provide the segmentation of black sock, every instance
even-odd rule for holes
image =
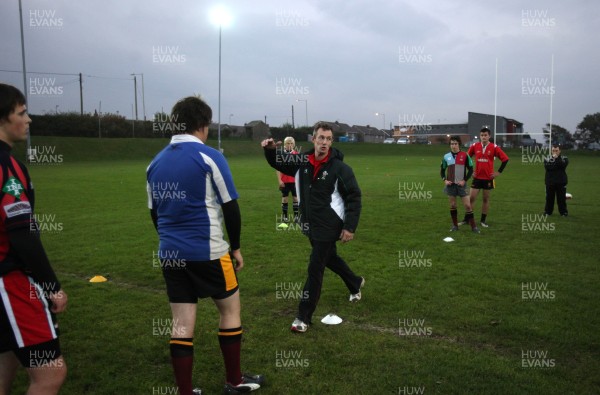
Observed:
[[[283,216],[286,217],[288,213],[288,203],[283,203],[281,204]]]
[[[452,220],[454,226],[458,226],[457,215],[457,209],[455,208],[451,208],[450,211],[450,213]]]
[[[474,221],[474,216],[473,211],[468,211],[470,212],[466,212],[465,216],[466,220],[471,226],[473,228],[477,227]]]
[[[487,214],[483,214],[483,212],[481,216],[481,221],[479,222],[486,223],[486,220]]]

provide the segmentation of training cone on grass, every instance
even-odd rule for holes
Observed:
[[[328,314],[328,315],[324,317],[321,321],[323,323],[329,325],[336,325],[341,323],[342,321],[342,319],[338,316],[334,314]]]
[[[92,283],[97,283],[109,281],[105,277],[100,275],[95,275],[97,276],[94,276],[88,281]]]

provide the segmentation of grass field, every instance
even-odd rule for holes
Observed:
[[[519,150],[508,151],[511,160],[492,194],[489,228],[476,235],[462,228],[452,244],[443,242],[451,225],[447,201],[439,177],[439,165],[446,146],[338,145],[353,168],[363,192],[363,214],[354,241],[337,249],[357,273],[367,278],[361,302],[350,305],[344,283],[327,271],[315,323],[305,335],[292,334],[288,329],[297,309],[297,292],[305,279],[309,245],[298,230],[277,230],[280,206],[274,171],[268,167],[256,142],[223,142],[238,190],[243,219],[242,251],[247,265],[240,274],[243,328],[242,366],[246,370],[267,375],[261,394],[600,394],[599,285],[597,242],[600,231],[600,186],[597,175],[600,157],[586,153],[569,153],[569,191],[574,197],[569,203],[569,217],[540,217],[544,202],[543,167]],[[153,260],[158,241],[146,207],[145,168],[166,140],[36,139],[33,145],[54,147],[61,163],[28,166],[37,190],[37,217],[49,225],[42,235],[48,254],[69,296],[69,310],[60,316],[61,342],[70,371],[61,394],[175,394],[168,349],[170,314],[160,271]],[[225,374],[217,339],[218,315],[211,301],[200,301],[195,340],[195,381],[208,394],[220,393]],[[325,326],[319,319],[332,311],[345,320],[340,326]],[[27,379],[21,371],[13,393],[23,393]],[[98,273],[109,277],[109,282],[91,285],[87,280]],[[480,200],[476,206],[476,219],[480,213]]]

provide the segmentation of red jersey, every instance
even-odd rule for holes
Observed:
[[[282,182],[287,184],[288,183],[295,183],[295,178],[294,176],[290,176],[283,173],[280,173],[280,177]],[[292,154],[298,154],[298,152],[294,150],[288,153]],[[289,151],[284,151],[287,152]]]
[[[9,232],[25,230],[25,234],[30,235],[37,229],[33,216],[34,192],[26,167],[11,156],[11,147],[0,139],[0,345],[0,352],[27,347],[47,342],[57,338],[56,328],[47,298],[49,293],[60,290],[60,285],[41,248],[42,256],[38,257],[41,246],[38,236],[33,237],[40,246],[29,245],[30,251],[37,251],[26,257],[11,243]]]
[[[494,171],[494,158],[498,157],[502,163],[509,160],[509,157],[503,152],[501,148],[493,143],[488,143],[484,148],[481,142],[476,143],[471,145],[467,153],[471,158],[474,154],[476,164],[475,169],[474,178],[484,180],[491,180],[493,179],[492,175]]]
[[[26,168],[10,154],[10,148],[6,143],[0,142],[0,183],[1,187],[0,194],[0,266],[5,260],[14,258],[11,253],[11,245],[9,239],[8,231],[12,229],[21,228],[31,229],[33,218],[33,192],[28,174]],[[0,268],[0,273],[4,271]]]

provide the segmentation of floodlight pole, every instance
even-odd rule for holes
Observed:
[[[25,49],[24,34],[23,24],[22,5],[21,0],[19,0],[20,29],[21,42],[22,56],[23,80],[24,93],[26,104],[28,101],[28,87],[26,79],[27,78]],[[26,153],[26,162],[29,162],[29,155],[31,146],[30,129],[27,134]]]
[[[145,74],[141,73],[142,81],[142,91],[143,109],[144,121],[146,121],[146,115],[145,100],[145,96],[144,79],[144,75]]]
[[[296,99],[296,101],[303,102],[301,101],[305,102],[305,118],[306,126],[309,126],[308,119],[308,113],[307,106],[308,100],[306,99]]]
[[[137,122],[138,118],[138,112],[137,93],[137,83],[136,74],[130,74],[133,76],[134,86],[134,93],[135,111],[135,119]],[[133,113],[132,116],[133,118]]]

